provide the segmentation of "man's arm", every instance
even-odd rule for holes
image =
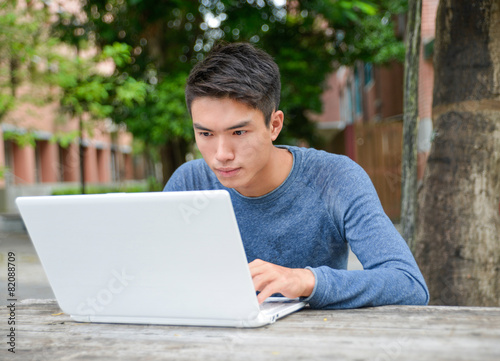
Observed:
[[[314,269],[310,268],[302,269],[284,267],[257,259],[249,264],[251,274],[256,291],[260,291],[258,298],[260,304],[273,294],[279,293],[288,298],[301,298],[305,301],[310,303],[313,308],[355,308],[369,306],[376,306],[392,304],[428,304],[428,292],[425,286],[408,271],[394,267],[358,271],[336,270],[325,266]]]
[[[353,308],[394,304],[426,304],[429,299],[427,287],[410,250],[388,217],[384,213],[376,192],[369,178],[360,167],[351,165],[335,178],[334,186],[323,188],[336,190],[333,195],[323,194],[319,198],[325,201],[325,208],[330,206],[329,210],[341,237],[347,242],[362,264],[365,269],[358,271],[332,268],[325,265],[318,265],[302,269],[314,273],[314,283],[313,290],[307,298],[303,299],[314,308]],[[304,289],[299,285],[296,290],[289,284],[294,283],[300,285],[304,283],[302,276],[307,274],[288,271],[269,265],[258,272],[252,272],[256,289],[265,292],[261,297],[262,298],[274,293],[290,292],[287,297],[300,296]],[[295,281],[286,280],[286,277],[292,277]],[[257,274],[260,278],[255,280]]]

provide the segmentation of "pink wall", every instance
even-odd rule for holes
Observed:
[[[329,76],[327,82],[327,88],[323,93],[321,97],[323,105],[323,113],[320,115],[318,120],[323,122],[336,121],[340,121],[340,106],[339,85],[339,81],[335,72]]]
[[[439,0],[424,0],[422,4],[421,40],[420,56],[419,63],[419,116],[420,120],[425,119],[432,119],[432,111],[433,93],[434,77],[433,58],[425,59],[425,52],[424,50],[425,44],[434,39],[435,35],[435,28],[437,11],[439,4]],[[417,180],[423,181],[429,151],[420,151],[417,155]]]
[[[435,22],[439,0],[424,0],[422,4],[421,43],[419,78],[419,114],[420,118],[432,118],[432,102],[433,92],[434,72],[432,59],[424,59],[424,44],[435,37]]]

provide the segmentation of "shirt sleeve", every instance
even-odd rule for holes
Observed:
[[[305,299],[313,308],[355,308],[369,306],[394,305],[426,305],[429,300],[429,293],[422,275],[411,252],[406,243],[384,212],[372,183],[367,174],[354,162],[347,172],[342,172],[342,177],[335,180],[337,190],[326,197],[327,201],[336,203],[331,206],[333,219],[363,266],[363,270],[339,270],[324,266],[313,268],[307,267],[315,274],[316,282],[312,295]]]

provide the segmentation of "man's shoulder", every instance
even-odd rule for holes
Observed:
[[[217,184],[217,179],[206,163],[203,159],[196,159],[187,162],[178,167],[167,183],[165,190],[186,190],[209,189]]]
[[[319,150],[314,148],[309,148],[289,147],[290,151],[300,155],[300,161],[299,165],[302,171],[321,172],[328,172],[331,174],[343,174],[347,171],[352,170],[354,171],[359,169],[359,165],[347,156],[328,152],[323,150]]]
[[[209,170],[207,165],[203,158],[199,159],[196,159],[188,161],[184,163],[180,166],[177,168],[176,172],[206,172],[206,170]]]
[[[329,194],[333,191],[338,192],[342,192],[359,188],[365,188],[370,181],[368,176],[361,166],[347,156],[331,153],[325,151],[312,148],[292,148],[291,151],[297,155],[298,162],[296,172],[297,179],[303,184],[322,193],[328,190]]]

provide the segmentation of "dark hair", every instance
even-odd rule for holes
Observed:
[[[231,43],[229,44],[220,44],[214,47],[207,57],[193,67],[188,78],[186,88],[186,102],[190,114],[192,102],[199,97],[229,98],[243,103],[262,112],[264,116],[266,126],[269,126],[272,113],[278,108],[281,88],[279,68],[270,55],[248,43]]]

